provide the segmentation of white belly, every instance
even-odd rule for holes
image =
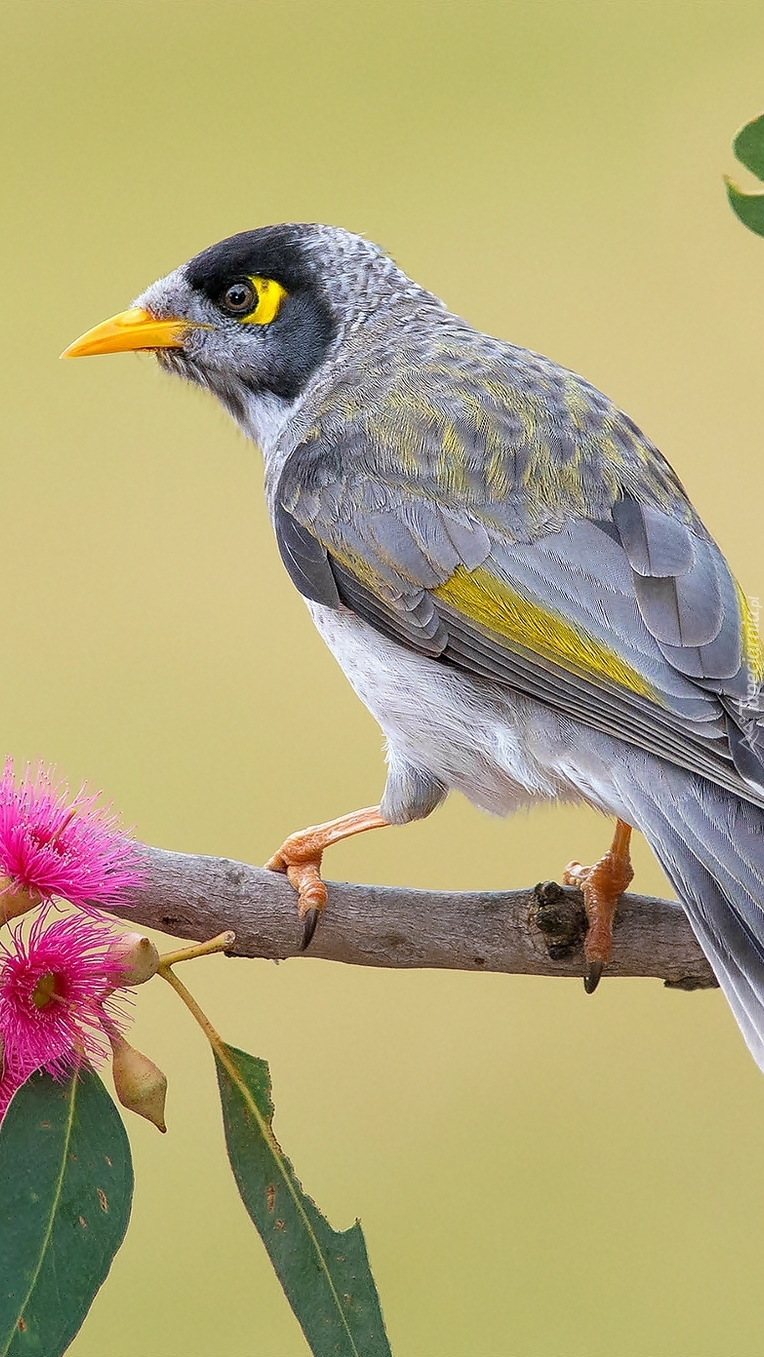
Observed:
[[[551,799],[586,800],[605,810],[615,809],[602,794],[601,760],[581,748],[581,727],[536,702],[417,655],[385,638],[350,612],[334,610],[311,602],[307,604],[316,626],[345,673],[355,692],[373,715],[387,738],[388,760],[403,759],[434,776],[448,788],[459,790],[480,808],[502,815],[524,805]]]

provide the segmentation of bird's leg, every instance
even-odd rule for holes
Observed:
[[[378,807],[369,807],[347,814],[329,822],[307,828],[290,835],[265,865],[267,869],[285,873],[298,895],[298,912],[304,926],[301,950],[305,950],[311,942],[320,914],[326,906],[328,892],[320,874],[323,851],[328,847],[354,835],[373,829],[387,826],[389,822],[383,818]]]
[[[583,893],[588,929],[584,943],[586,966],[584,977],[584,985],[587,993],[593,992],[610,957],[613,939],[613,922],[619,897],[626,890],[634,875],[630,857],[631,826],[618,819],[610,850],[592,866],[584,867],[578,862],[570,862],[563,873],[563,884],[578,887]]]

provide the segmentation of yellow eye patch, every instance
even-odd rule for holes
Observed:
[[[254,310],[240,318],[242,322],[263,325],[270,324],[276,317],[287,294],[286,290],[275,280],[253,275],[250,280],[256,291],[258,300]]]

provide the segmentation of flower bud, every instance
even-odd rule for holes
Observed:
[[[36,908],[41,902],[42,897],[36,890],[7,875],[0,875],[0,925],[29,911]]]
[[[167,1083],[166,1076],[148,1057],[134,1048],[116,1033],[112,1031],[110,1038],[113,1055],[113,1078],[118,1099],[123,1106],[152,1122],[162,1133],[167,1132],[164,1117]]]
[[[148,938],[135,932],[123,935],[115,940],[111,953],[119,978],[119,984],[123,986],[134,986],[144,983],[156,974],[159,964],[159,953],[153,942]]]

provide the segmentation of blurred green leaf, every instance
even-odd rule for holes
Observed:
[[[62,1083],[41,1072],[35,1074],[15,1093],[0,1129],[0,1357],[60,1357],[76,1335],[124,1237],[129,1218],[134,1183],[128,1140],[120,1115],[98,1076],[86,1065]]]
[[[733,142],[733,150],[739,161],[759,179],[764,181],[764,113],[746,124],[737,134]],[[764,235],[764,193],[746,193],[739,189],[729,178],[725,177],[728,199],[733,210],[745,226],[756,234]]]
[[[726,184],[728,199],[733,210],[745,226],[758,235],[764,235],[764,194],[746,194],[739,190],[727,177]]]
[[[733,142],[733,149],[737,159],[759,179],[764,181],[764,113],[745,125],[738,133]]]
[[[265,1245],[275,1271],[315,1357],[391,1357],[380,1307],[359,1221],[345,1232],[334,1231],[301,1187],[272,1132],[273,1105],[268,1064],[224,1043],[215,1054],[228,1153],[242,1200]]]

